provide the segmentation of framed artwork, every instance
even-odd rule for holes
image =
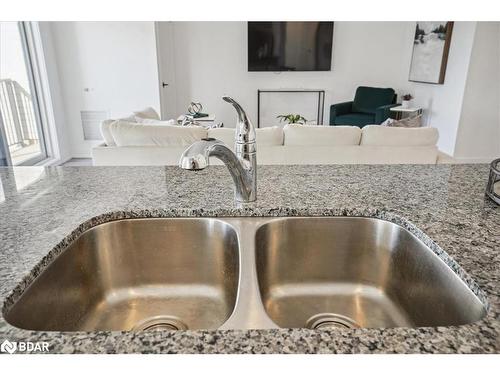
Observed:
[[[423,22],[417,22],[413,44],[413,50],[410,68],[409,81],[437,84],[444,84],[447,63],[453,28],[453,22],[445,21]]]

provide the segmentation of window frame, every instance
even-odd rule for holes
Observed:
[[[23,166],[35,165],[48,159],[49,158],[47,145],[46,128],[46,122],[42,113],[43,112],[41,97],[41,83],[39,66],[39,62],[36,57],[36,49],[40,48],[40,44],[35,42],[33,35],[33,29],[29,22],[22,22],[18,22],[18,27],[21,38],[23,49],[25,65],[26,65],[28,78],[30,82],[30,88],[32,95],[32,100],[33,108],[36,119],[36,123],[40,145],[40,154],[24,161],[18,165]]]
[[[29,80],[33,106],[38,134],[40,139],[41,152],[36,156],[24,161],[16,166],[45,165],[57,164],[60,160],[60,151],[58,139],[58,134],[53,107],[53,102],[50,90],[50,83],[45,59],[44,46],[40,28],[39,22],[27,21],[16,22],[17,24],[21,39],[25,63]],[[8,165],[12,165],[10,154],[7,149],[7,156],[6,158]]]

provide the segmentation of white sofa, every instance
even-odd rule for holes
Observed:
[[[399,128],[371,125],[360,129],[354,126],[322,126],[288,125],[283,128],[275,127],[256,129],[258,164],[274,165],[279,164],[426,164],[449,163],[453,161],[449,156],[439,152],[437,147],[438,135],[437,129],[429,127],[421,128]],[[93,164],[97,166],[114,165],[177,165],[181,154],[190,144],[202,138],[211,137],[221,140],[233,149],[234,143],[234,129],[230,128],[205,129],[198,127],[182,127],[174,125],[150,125],[117,120],[102,125],[106,143],[92,149]],[[220,164],[220,161],[214,159],[212,164]]]

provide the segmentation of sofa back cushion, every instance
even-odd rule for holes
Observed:
[[[362,147],[354,145],[355,146],[338,146],[334,147],[324,146],[293,146],[271,147],[262,147],[257,150],[257,160],[258,164],[284,165],[289,164],[307,165],[348,164],[436,164],[438,151],[436,146],[415,147],[409,146],[399,148],[387,146],[368,146]]]
[[[418,128],[408,128],[390,127],[375,125],[369,125],[362,128],[361,146],[436,146],[439,136],[438,129],[430,127]]]
[[[180,146],[188,146],[202,138],[207,138],[207,130],[197,126],[187,127],[164,125],[145,125],[127,122],[118,120],[112,123],[109,128],[113,138],[117,146],[165,146],[169,147]]]
[[[160,120],[160,116],[159,115],[154,108],[150,107],[147,107],[139,111],[134,111],[133,113],[135,117],[145,119],[149,119]]]
[[[278,146],[283,145],[284,141],[284,134],[283,127],[279,126],[272,126],[274,127],[258,128],[256,130],[256,140],[259,145],[266,146]]]
[[[111,120],[105,120],[101,122],[101,124],[100,128],[102,137],[107,147],[108,146],[116,146],[116,144],[111,133],[110,128],[111,124],[117,120],[113,120],[109,119]]]
[[[176,120],[172,119],[168,120],[160,120],[145,118],[141,118],[136,116],[136,122],[140,124],[147,125],[172,125],[170,126],[177,125],[177,124]]]
[[[283,130],[280,126],[273,127],[261,128],[256,129],[256,141],[258,146],[279,146],[283,145],[283,137],[284,139]],[[208,129],[208,137],[215,138],[224,142],[227,146],[233,147],[235,140],[235,128],[215,128],[213,129]]]
[[[328,164],[435,164],[437,159],[438,151],[436,146],[416,147],[410,147],[368,146],[362,147],[354,145],[333,147],[325,146],[257,146],[257,164],[262,165],[315,164],[323,165]],[[142,147],[138,146],[118,147],[108,147],[100,146],[92,149],[94,165],[178,165],[179,158],[186,148],[185,146],[169,147]],[[223,164],[217,158],[211,158],[210,163],[217,165]]]
[[[101,128],[100,126],[101,134],[106,145],[107,146],[116,146],[116,144],[111,133],[110,128],[111,124],[117,120],[112,119],[108,119],[101,122]],[[121,121],[126,122],[130,122],[135,123],[136,121],[136,117],[132,115],[126,118],[120,119]]]
[[[381,88],[367,87],[361,86],[357,88],[355,96],[352,107],[352,112],[359,112],[364,113],[375,114],[377,108],[384,105],[388,105],[393,103],[394,99],[395,91],[391,88]]]
[[[287,146],[336,146],[359,145],[361,136],[361,129],[356,126],[325,126],[303,125],[296,125],[292,124],[284,126],[284,144]]]
[[[208,137],[211,138],[215,138],[223,142],[227,145],[232,147],[235,141],[235,129],[231,128],[215,128],[213,129],[208,129]]]

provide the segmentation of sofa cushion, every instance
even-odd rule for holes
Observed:
[[[160,120],[160,117],[156,111],[151,107],[147,107],[142,110],[133,112],[134,116],[135,116],[139,118],[149,119]]]
[[[140,124],[149,125],[169,125],[171,126],[178,125],[176,121],[177,120],[172,119],[168,120],[164,120],[148,119],[144,118],[136,117],[136,122]]]
[[[272,127],[260,128],[256,129],[256,140],[259,145],[266,146],[278,146],[283,145],[284,141],[284,132],[282,126],[274,126]]]
[[[367,87],[361,86],[357,88],[355,96],[352,107],[352,112],[359,112],[364,113],[375,114],[377,108],[384,105],[392,104],[394,100],[394,96],[395,92],[392,88],[385,88]]]
[[[101,132],[101,134],[106,145],[107,146],[116,146],[116,144],[110,131],[110,125],[117,120],[110,119],[102,121],[100,128]],[[135,122],[135,116],[132,116],[125,118],[119,120],[126,122]]]
[[[276,127],[258,128],[256,130],[256,141],[258,146],[278,146],[283,145],[283,137],[284,139],[283,130],[281,127],[275,126]],[[215,128],[208,130],[208,136],[215,138],[222,141],[227,145],[233,147],[235,140],[235,128]]]
[[[116,120],[105,120],[101,122],[101,124],[100,128],[102,137],[107,147],[108,146],[114,146],[116,145],[110,130],[110,125]]]
[[[349,113],[351,114],[342,115],[335,117],[335,125],[345,125],[356,126],[361,128],[369,124],[375,124],[375,115],[371,114],[359,113]]]
[[[439,136],[438,129],[429,127],[419,128],[407,128],[391,127],[375,125],[368,125],[362,129],[361,144],[363,146],[433,146],[437,144]]]
[[[362,147],[354,145],[333,147],[325,146],[258,146],[257,161],[258,165],[315,164],[319,165],[332,164],[436,164],[438,151],[436,146],[393,147],[389,146],[368,146]],[[178,165],[179,158],[186,148],[182,146],[164,147],[131,146],[123,147],[108,147],[100,146],[92,149],[93,165]],[[222,165],[221,161],[212,157],[209,164]]]
[[[235,140],[235,129],[231,128],[215,128],[211,129],[208,129],[207,133],[209,138],[215,138],[225,143],[226,145],[231,146],[234,144]]]
[[[436,146],[426,146],[422,147],[418,146],[395,147],[389,146],[367,146],[363,147],[353,145],[349,146],[338,146],[334,147],[324,146],[293,146],[271,147],[261,147],[257,153],[257,160],[258,164],[284,165],[289,164],[305,165],[309,164],[316,165],[339,164],[436,164],[438,150]]]
[[[284,144],[287,146],[334,146],[355,145],[359,145],[361,134],[361,130],[355,126],[324,126],[302,125],[286,125],[284,128]]]
[[[202,138],[207,137],[207,130],[197,126],[187,127],[164,125],[143,125],[135,123],[126,122],[118,120],[114,122],[110,125],[110,131],[117,146],[166,146],[170,147],[175,146],[188,146]]]

